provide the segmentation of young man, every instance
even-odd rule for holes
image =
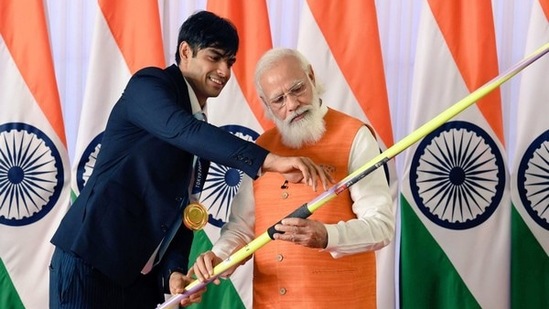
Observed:
[[[209,12],[203,11],[190,16],[183,24],[180,30],[175,64],[165,69],[155,68],[143,68],[131,78],[119,100],[111,112],[94,170],[81,194],[69,210],[52,239],[56,247],[50,266],[50,308],[154,308],[164,301],[164,292],[181,293],[190,280],[186,271],[193,233],[181,224],[183,210],[190,201],[189,193],[195,174],[193,161],[195,157],[240,169],[254,179],[267,172],[280,172],[291,181],[308,183],[315,189],[319,180],[327,187],[328,176],[309,159],[300,157],[282,157],[197,119],[193,115],[203,113],[208,97],[217,97],[229,79],[239,44],[237,32],[231,22]],[[181,301],[181,306],[200,301],[201,291]]]
[[[376,308],[376,294],[375,251],[389,244],[394,235],[394,216],[392,212],[392,201],[387,181],[382,169],[378,169],[313,213],[308,219],[288,218],[275,226],[274,241],[257,250],[254,255],[253,308]],[[320,98],[320,91],[311,65],[298,51],[289,49],[273,49],[265,54],[258,62],[255,75],[256,87],[268,114],[277,126],[258,137],[257,143],[276,153],[308,156],[332,173],[334,180],[339,181],[365,164],[379,154],[379,147],[370,129],[359,120],[330,108]],[[221,235],[211,251],[200,255],[193,268],[199,279],[208,279],[215,265],[301,205],[314,199],[317,195],[298,184],[288,184],[278,175],[270,175],[257,181],[244,183],[234,200],[228,223],[222,228]]]

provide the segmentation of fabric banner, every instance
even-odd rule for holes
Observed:
[[[266,1],[222,0],[209,0],[206,9],[232,21],[238,30],[240,45],[237,55],[237,60],[232,69],[232,76],[218,98],[210,98],[207,104],[208,121],[248,141],[254,141],[264,130],[274,125],[264,116],[262,104],[255,91],[253,77],[256,63],[262,54],[272,47],[269,20]],[[201,202],[208,207],[209,215],[209,221],[204,229],[195,233],[195,237],[189,261],[192,265],[199,254],[211,249],[212,245],[219,237],[220,229],[227,220],[229,214],[231,201],[239,188],[243,174],[238,170],[217,164],[212,162],[207,180],[201,195]],[[222,280],[221,286],[210,284],[206,293],[201,303],[190,307],[195,308],[252,308],[252,295],[251,286],[254,261],[250,260],[231,275],[230,280]]]
[[[547,293],[549,286],[549,213],[547,209],[549,202],[547,181],[549,177],[549,120],[543,111],[549,105],[549,89],[547,85],[547,72],[549,72],[549,57],[546,55],[522,73],[519,97],[517,104],[517,123],[516,150],[513,167],[511,171],[511,189],[513,205],[512,217],[511,272],[511,308],[549,308],[549,300]],[[535,0],[532,7],[529,30],[526,44],[525,57],[536,50],[535,49],[549,42],[549,0]]]
[[[49,274],[48,267],[54,249],[49,241],[69,205],[70,191],[70,172],[60,100],[54,70],[43,1],[39,0],[32,1],[0,0],[0,23],[0,99],[0,308],[16,309],[21,308],[36,309],[49,307]]]
[[[500,93],[497,89],[431,133],[404,152],[406,169],[402,177],[401,212],[400,283],[400,308],[509,308],[510,198],[505,153],[503,146],[502,111]],[[491,1],[461,1],[425,0],[419,26],[410,117],[410,133],[499,74]]]
[[[140,5],[135,5],[135,1],[127,0],[115,1],[99,0],[91,49],[90,62],[79,126],[74,158],[72,188],[73,198],[79,194],[92,172],[98,154],[100,150],[102,137],[111,109],[119,98],[125,86],[133,73],[144,67],[150,66],[165,67],[161,28],[158,6],[158,1],[154,0],[140,1]]]
[[[393,137],[378,26],[375,1],[371,0],[335,1],[308,0],[302,11],[297,47],[312,64],[317,81],[324,85],[325,93],[321,96],[325,104],[362,120],[374,128],[382,151],[393,144]],[[394,255],[396,239],[387,247],[376,252],[377,262],[377,270],[378,308],[395,308],[395,285],[394,276],[395,262]],[[386,167],[396,205],[397,197],[397,179],[392,160]]]

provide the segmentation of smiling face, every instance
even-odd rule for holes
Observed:
[[[308,143],[313,143],[319,140],[325,132],[325,126],[320,108],[320,99],[315,83],[314,72],[309,65],[305,71],[298,58],[288,55],[278,59],[264,69],[258,81],[262,94],[261,98],[266,106],[270,117],[275,123],[282,136],[283,143],[292,148],[298,148]]]
[[[219,48],[209,47],[198,50],[193,56],[193,50],[186,42],[182,42],[179,49],[181,60],[179,66],[184,76],[193,89],[201,106],[205,105],[207,98],[212,97],[217,97],[230,78],[231,74],[231,68],[235,61],[235,57],[225,55],[225,51]]]

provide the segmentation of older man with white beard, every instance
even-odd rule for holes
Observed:
[[[376,308],[376,292],[375,251],[389,244],[394,235],[394,215],[392,211],[392,201],[386,177],[382,169],[378,169],[313,213],[308,219],[286,218],[276,225],[275,239],[254,253],[253,308],[333,308],[338,305],[345,309],[358,308]],[[272,49],[261,58],[256,67],[255,78],[256,88],[268,115],[277,126],[258,137],[257,144],[282,155],[308,156],[329,171],[334,181],[339,181],[365,164],[379,154],[379,147],[370,128],[359,120],[328,107],[320,98],[320,90],[312,66],[298,51],[291,49]],[[314,199],[317,194],[300,184],[287,184],[280,174],[266,174],[254,183],[248,178],[244,179],[231,207],[231,214],[212,250],[200,255],[194,266],[194,272],[200,280],[210,279],[215,265],[268,229],[273,224],[293,211],[299,206]]]

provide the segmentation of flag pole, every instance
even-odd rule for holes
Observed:
[[[406,149],[485,96],[513,77],[534,62],[549,52],[549,43],[546,43],[530,55],[462,99],[384,151],[310,202],[302,205],[285,218],[294,217],[307,218],[316,210],[366,176]],[[185,293],[175,295],[165,302],[159,305],[156,309],[166,309],[178,303],[183,299],[203,288],[230,268],[239,264],[269,242],[274,239],[273,235],[276,231],[274,227],[279,221],[245,246],[215,266],[213,276],[208,280],[203,282],[195,280],[185,287]]]

